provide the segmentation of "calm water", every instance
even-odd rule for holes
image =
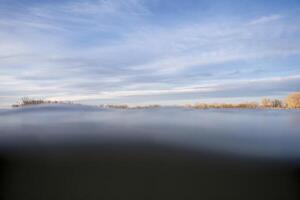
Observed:
[[[293,159],[300,160],[300,111],[292,110],[242,110],[234,109],[200,110],[177,108],[140,109],[126,110],[102,109],[84,106],[77,106],[73,105],[67,106],[52,105],[48,106],[39,106],[28,108],[4,110],[0,110],[0,143],[2,150],[21,147],[28,145],[50,146],[60,144],[64,145],[81,142],[101,143],[106,142],[126,142],[158,144],[187,149],[194,151],[210,151],[237,155],[274,158],[279,159]]]

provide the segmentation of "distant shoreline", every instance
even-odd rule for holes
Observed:
[[[199,103],[183,105],[175,105],[173,106],[178,107],[196,109],[279,109],[285,110],[294,109],[300,109],[300,92],[296,92],[288,95],[285,100],[275,99],[263,98],[260,103],[256,102],[252,102],[236,103],[235,104],[229,103]],[[38,99],[33,99],[28,97],[24,97],[17,103],[12,105],[13,108],[25,107],[30,106],[48,104],[75,104],[70,101],[54,101]],[[94,106],[101,108],[124,109],[140,109],[157,108],[164,107],[163,105],[153,104],[146,105],[142,106],[130,106],[126,104],[103,104]]]
[[[79,106],[83,106],[92,107],[96,109],[103,109],[128,110],[149,109],[171,108],[179,108],[195,110],[227,110],[231,109],[238,110],[300,110],[300,108],[277,107],[265,107],[261,106],[253,107],[241,106],[237,104],[205,104],[205,106],[196,104],[192,105],[155,105],[135,106],[131,106],[120,104],[98,105],[90,105],[71,103],[59,102],[57,103],[47,103],[37,104],[25,105],[15,106],[12,108],[27,108],[44,105],[45,106],[50,105],[48,106],[57,105],[62,105],[69,106],[67,105]],[[241,104],[244,105],[246,104]]]

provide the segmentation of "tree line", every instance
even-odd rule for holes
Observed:
[[[291,109],[299,109],[300,107],[300,92],[290,93],[284,100],[277,99],[263,98],[260,103],[255,102],[251,102],[232,104],[227,103],[215,104],[199,103],[192,105],[187,105],[184,107],[200,109],[216,108],[246,108],[250,109],[263,108],[268,108]],[[53,101],[38,99],[34,99],[26,97],[23,97],[17,104],[13,104],[12,107],[21,107],[33,105],[48,104],[72,104],[72,102],[60,101]],[[128,109],[131,108],[142,108],[140,109],[149,108],[157,108],[161,107],[158,105],[135,106],[131,107],[125,104],[123,105],[113,105],[107,104],[109,105],[101,105],[98,107],[103,108]]]
[[[292,93],[287,96],[284,100],[277,99],[263,98],[260,103],[256,102],[250,102],[233,104],[227,103],[215,104],[217,103],[210,104],[204,103],[200,103],[193,105],[187,105],[186,107],[199,109],[203,109],[214,108],[212,109],[221,108],[246,108],[250,109],[263,108],[268,108],[289,109],[299,109],[300,107],[300,92],[295,92],[297,93]]]

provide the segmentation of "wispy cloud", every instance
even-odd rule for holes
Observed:
[[[297,85],[298,83],[300,86],[300,74],[295,76],[279,77],[274,77],[259,79],[254,79],[228,80],[221,83],[219,82],[207,84],[197,85],[191,85],[183,87],[176,87],[167,89],[153,90],[134,90],[112,91],[106,91],[100,92],[96,94],[84,95],[68,95],[63,97],[57,96],[51,97],[47,99],[52,100],[70,100],[77,101],[92,100],[96,99],[101,100],[112,100],[127,97],[133,97],[142,96],[147,98],[154,95],[177,95],[185,96],[191,94],[197,94],[200,98],[196,100],[202,100],[201,95],[205,98],[204,99],[211,95],[212,96],[217,95],[226,97],[226,93],[231,93],[235,91],[239,91],[238,96],[254,96],[252,95],[262,96],[270,90],[275,91],[275,94],[285,93],[285,94],[294,90],[300,89]]]
[[[263,24],[279,20],[283,18],[283,16],[279,15],[274,15],[276,14],[272,15],[260,17],[250,22],[249,25],[254,25]]]
[[[95,1],[83,1],[73,2],[66,4],[62,7],[66,12],[71,12],[77,14],[89,14],[87,15],[95,14],[108,15],[106,14],[115,15],[119,15],[126,12],[127,15],[141,15],[150,14],[150,11],[143,5],[144,1],[142,0],[126,0],[128,1],[116,0],[111,1],[103,0],[99,0]]]

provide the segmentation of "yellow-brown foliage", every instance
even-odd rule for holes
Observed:
[[[245,102],[247,103],[230,104],[229,103],[215,104],[200,103],[193,105],[187,105],[186,107],[190,108],[201,109],[212,109],[229,108],[243,108],[254,109],[259,107],[258,103],[254,102]]]
[[[289,95],[288,96],[285,100],[286,104],[288,108],[300,108],[300,92],[295,92],[297,93],[293,93]]]
[[[261,107],[264,108],[283,108],[284,106],[283,102],[281,100],[277,99],[275,99],[263,98],[261,102]]]

